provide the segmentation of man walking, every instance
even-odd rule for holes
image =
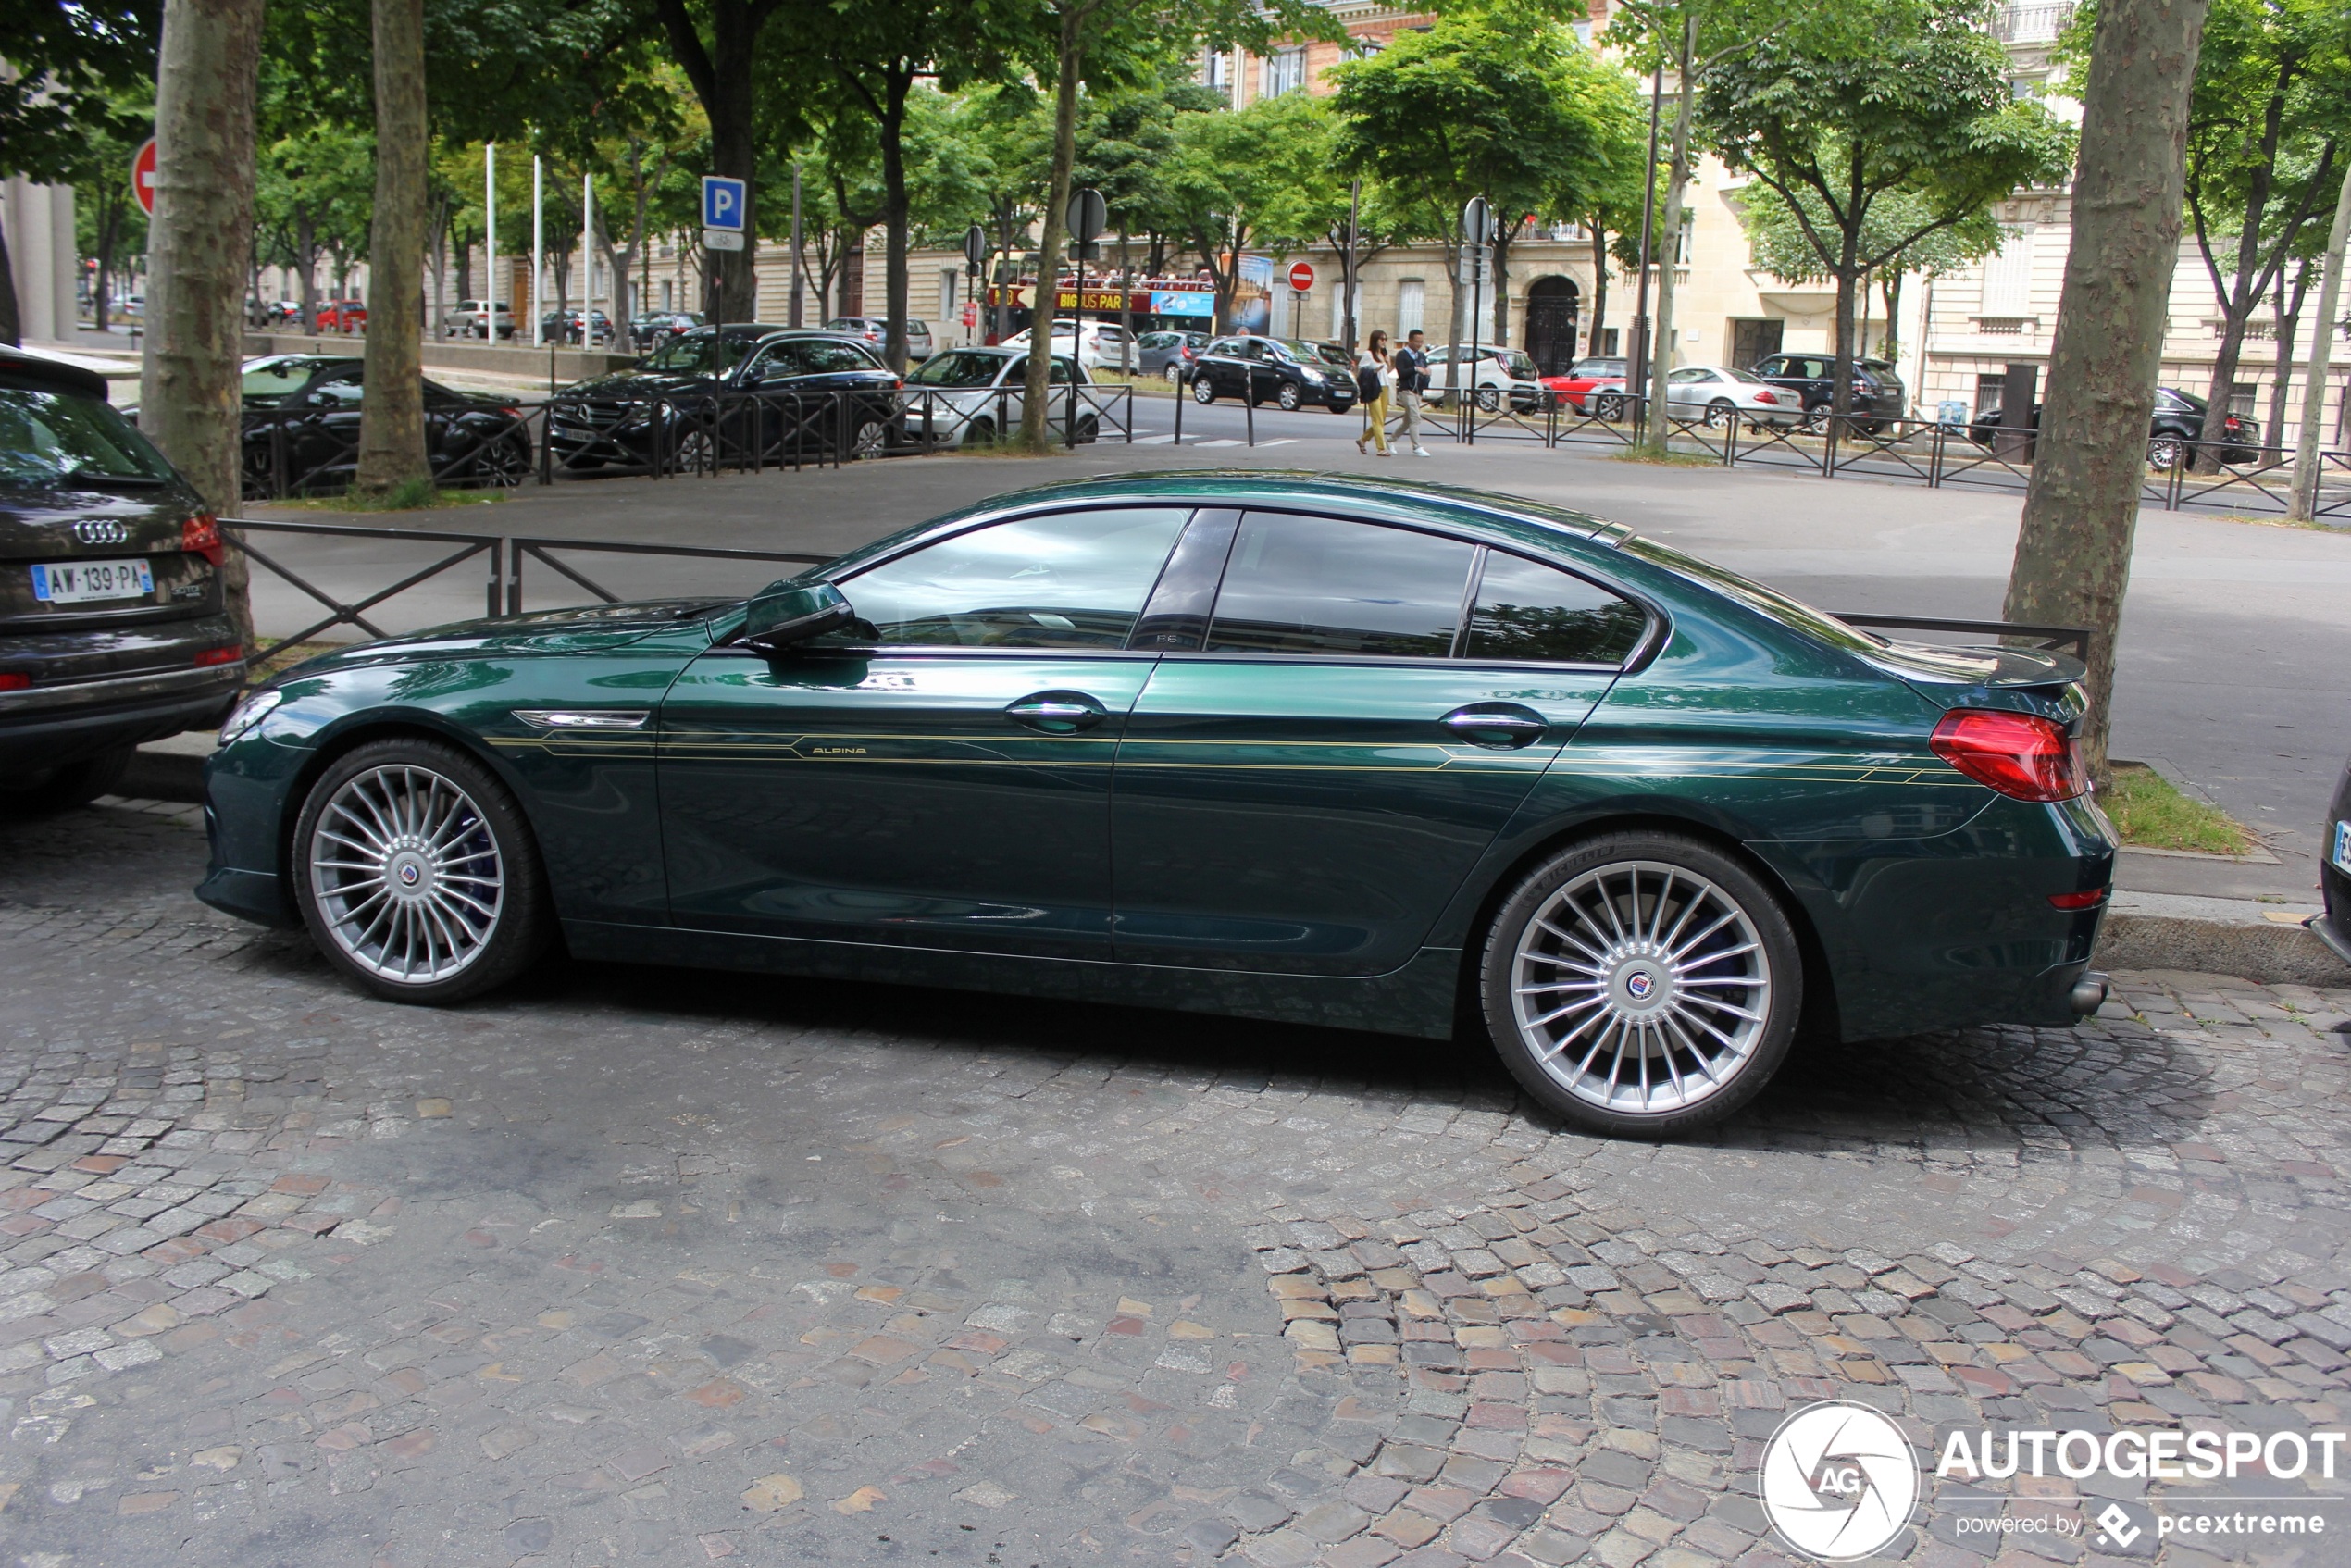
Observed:
[[[1428,368],[1430,362],[1423,330],[1416,328],[1408,332],[1405,344],[1394,353],[1398,394],[1402,412],[1399,440],[1408,442],[1413,454],[1424,458],[1431,455],[1420,442],[1422,395],[1430,382]]]

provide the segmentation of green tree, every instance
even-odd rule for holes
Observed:
[[[2042,105],[2009,94],[2005,47],[1990,33],[1991,0],[1858,0],[1851,28],[1795,28],[1760,42],[1709,73],[1698,101],[1709,140],[1729,168],[1752,174],[1780,197],[1837,291],[1833,411],[1842,415],[1849,407],[1857,305],[1863,280],[1931,235],[1981,219],[2021,185],[2059,183],[2071,167],[2072,136]],[[1909,197],[1906,222],[1872,224],[1883,202],[1896,195]]]
[[[1904,279],[1916,274],[1931,280],[1997,253],[2004,232],[1988,208],[1949,226],[1934,226],[1933,205],[1915,193],[1895,190],[1872,202],[1860,245],[1864,255],[1887,256],[1872,272],[1884,297],[1886,331],[1882,354],[1888,359],[1897,357],[1900,296]],[[1786,282],[1820,282],[1834,279],[1813,237],[1835,227],[1835,217],[1814,193],[1799,189],[1795,205],[1769,185],[1759,182],[1747,188],[1738,198],[1739,214],[1755,268]]]
[[[152,131],[152,84],[143,90],[119,95],[116,104],[125,117],[109,125],[91,129],[70,174],[76,195],[77,255],[95,261],[93,292],[93,323],[100,331],[106,330],[117,282],[126,270],[127,260],[144,252],[147,230],[146,215],[131,189],[131,162]]]
[[[1347,189],[1334,164],[1335,125],[1323,103],[1299,92],[1259,101],[1237,111],[1185,117],[1176,129],[1175,154],[1162,168],[1163,195],[1170,219],[1188,240],[1214,280],[1218,330],[1234,330],[1233,309],[1242,255],[1253,244],[1279,249],[1320,234],[1346,205]]]
[[[1637,101],[1623,89],[1623,70],[1598,59],[1565,26],[1529,11],[1480,9],[1444,13],[1427,31],[1404,33],[1379,55],[1336,68],[1333,103],[1342,125],[1336,153],[1343,168],[1375,176],[1405,205],[1452,235],[1460,209],[1472,196],[1487,198],[1497,218],[1492,341],[1508,342],[1508,249],[1524,218],[1539,213],[1574,213],[1606,184],[1640,125]],[[1464,337],[1463,293],[1456,289],[1451,337]]]
[[[131,135],[151,114],[141,102],[154,81],[162,14],[160,0],[90,0],[68,6],[53,0],[7,0],[0,6],[0,57],[9,68],[0,84],[0,174],[58,184],[87,177],[94,143],[111,144]],[[12,265],[4,238],[0,239],[0,341],[16,345],[22,336]]]
[[[2217,472],[2223,421],[2227,417],[2247,325],[2315,229],[2324,229],[2340,179],[2346,137],[2351,137],[2351,15],[2338,0],[2213,0],[2204,31],[2190,108],[2184,190],[2187,217],[2221,313],[2221,338],[2212,368],[2198,468]]]

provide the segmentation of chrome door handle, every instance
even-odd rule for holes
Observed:
[[[1009,718],[1051,733],[1066,733],[1094,726],[1108,715],[1105,708],[1081,692],[1048,692],[1036,694],[1015,701],[1003,710]]]
[[[1462,708],[1445,716],[1440,722],[1472,743],[1499,749],[1514,749],[1533,743],[1549,728],[1549,722],[1529,710]]]

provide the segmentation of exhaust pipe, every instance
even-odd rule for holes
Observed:
[[[2079,1016],[2086,1016],[2096,1012],[2109,993],[2110,980],[2105,973],[2087,971],[2071,987],[2069,1000],[2072,1012]]]

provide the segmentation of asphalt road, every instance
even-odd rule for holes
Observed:
[[[254,508],[255,516],[566,539],[832,553],[989,495],[1080,475],[1176,467],[1253,467],[1375,472],[1494,489],[1612,516],[1832,610],[1988,617],[1999,613],[2021,498],[2019,494],[1769,471],[1628,465],[1600,452],[1488,440],[1473,448],[1437,440],[1428,459],[1361,457],[1351,448],[1362,421],[1320,411],[1258,410],[1252,448],[1238,405],[1185,408],[1183,445],[1175,446],[1173,400],[1138,398],[1136,445],[1115,441],[1044,459],[988,455],[895,459],[828,470],[661,480],[621,479],[528,488],[500,503],[386,517],[344,518],[309,509]],[[2324,809],[2351,746],[2351,534],[2150,510],[2142,516],[2122,633],[2114,745],[2117,756],[2162,761],[2273,840],[2293,887],[2307,886]],[[442,544],[280,540],[263,547],[338,599],[358,599],[449,552]],[[748,591],[790,567],[579,555],[572,564],[622,595]],[[388,630],[480,614],[485,572],[479,557],[388,603],[377,619]],[[262,630],[285,635],[325,612],[266,573],[255,598]],[[585,594],[534,561],[526,569],[527,608],[580,602]]]

